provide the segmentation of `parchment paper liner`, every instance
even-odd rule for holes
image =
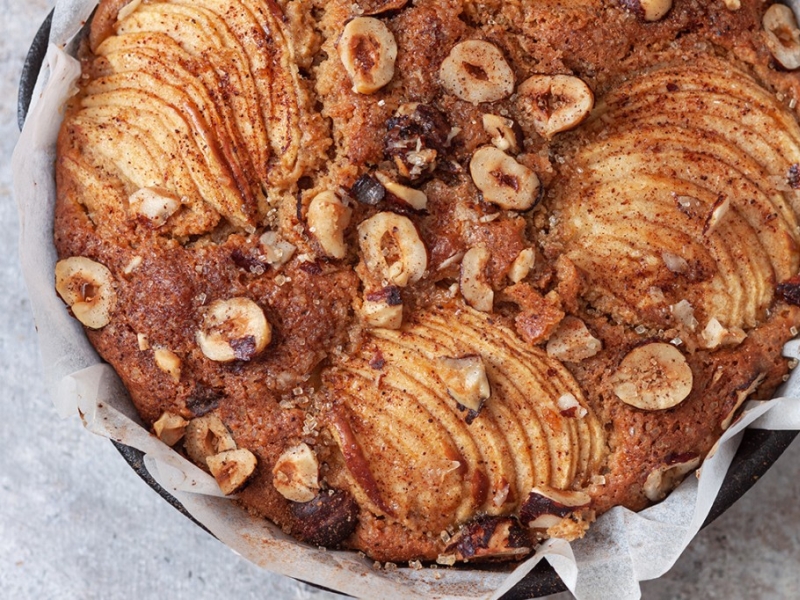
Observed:
[[[177,498],[192,515],[232,550],[266,569],[355,596],[454,599],[500,598],[543,558],[549,561],[567,586],[580,600],[626,600],[640,597],[639,581],[656,578],[668,571],[703,524],[746,427],[800,430],[800,379],[795,371],[776,400],[748,403],[741,417],[725,434],[713,455],[704,462],[699,478],[690,477],[663,502],[637,514],[621,508],[612,509],[594,524],[585,538],[570,544],[556,539],[545,542],[531,558],[521,564],[493,570],[440,568],[376,570],[371,561],[353,552],[323,551],[298,543],[265,520],[254,518],[221,495],[212,477],[178,455],[144,429],[121,382],[111,368],[102,362],[89,344],[78,322],[70,317],[54,289],[53,275],[56,255],[52,240],[53,221],[55,141],[62,116],[61,107],[80,71],[77,63],[68,56],[71,44],[96,5],[98,0],[61,0],[56,3],[48,52],[36,87],[28,117],[13,158],[14,184],[21,222],[20,256],[39,335],[44,375],[58,412],[64,417],[79,414],[88,430],[146,452],[145,465],[156,481]],[[800,343],[793,341],[785,349],[786,356],[799,357]]]

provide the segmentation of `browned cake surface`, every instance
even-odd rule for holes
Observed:
[[[57,275],[60,290],[102,357],[120,374],[148,428],[167,412],[176,418],[174,446],[227,482],[208,455],[246,448],[258,459],[253,476],[230,487],[243,505],[311,544],[356,548],[379,560],[457,560],[482,556],[519,557],[548,535],[578,537],[595,517],[616,504],[639,509],[662,497],[709,452],[746,396],[768,398],[788,371],[780,350],[800,322],[797,301],[800,132],[796,119],[797,77],[774,60],[761,20],[770,3],[744,0],[736,11],[723,2],[677,1],[665,17],[650,23],[615,1],[339,1],[205,0],[131,3],[103,0],[82,53],[81,89],[68,105],[58,144],[55,242],[60,256],[91,259]],[[585,83],[591,104],[560,132],[540,121],[573,102]],[[361,82],[347,66],[389,74],[383,82]],[[568,75],[566,92],[535,86],[553,75]],[[227,431],[197,430],[200,417],[219,418]],[[478,58],[456,54],[466,41],[477,42]],[[501,141],[484,116],[510,125]]]

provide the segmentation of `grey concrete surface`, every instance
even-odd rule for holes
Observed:
[[[203,599],[207,598],[332,599],[338,597],[259,569],[238,557],[167,505],[130,470],[109,442],[86,433],[77,419],[59,420],[39,378],[38,347],[17,257],[18,221],[11,188],[10,156],[16,141],[16,86],[29,41],[53,4],[52,0],[0,0],[0,143],[3,159],[0,163],[0,599]],[[723,516],[700,534],[674,568],[661,579],[643,584],[643,598],[656,600],[722,598],[730,600],[800,598],[800,446],[796,442],[753,490]],[[569,594],[552,596],[553,600],[565,600]]]

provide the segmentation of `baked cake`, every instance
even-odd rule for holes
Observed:
[[[82,75],[67,107],[57,146],[56,288],[102,357],[119,372],[145,424],[164,442],[213,475],[226,495],[310,545],[354,549],[380,561],[455,561],[522,558],[546,537],[578,538],[601,513],[618,504],[637,510],[664,498],[709,452],[746,398],[769,398],[790,369],[780,350],[799,325],[800,128],[798,122],[800,31],[790,8],[757,0],[347,0],[102,0],[81,50]]]

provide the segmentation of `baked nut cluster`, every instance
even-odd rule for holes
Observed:
[[[800,128],[798,121],[800,31],[791,8],[763,0],[473,1],[459,0],[101,0],[80,53],[82,75],[67,106],[58,142],[55,287],[98,351],[119,372],[145,425],[161,440],[214,477],[222,492],[309,545],[355,549],[381,561],[520,560],[548,536],[575,540],[601,513],[618,504],[637,510],[662,499],[702,462],[747,398],[769,398],[790,370],[780,351],[800,326]]]

